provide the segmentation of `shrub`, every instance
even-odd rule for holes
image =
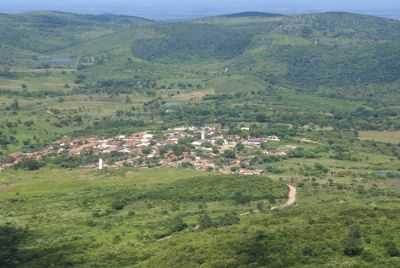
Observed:
[[[303,255],[303,256],[307,257],[311,257],[315,255],[314,252],[313,248],[309,247],[311,246],[308,246],[304,247],[302,251]]]
[[[206,229],[214,226],[214,224],[212,220],[208,214],[206,213],[202,213],[199,218],[199,223],[200,229]]]
[[[228,226],[240,223],[240,219],[238,215],[236,213],[232,212],[228,213],[227,213],[221,217],[218,221],[218,226]]]
[[[257,114],[256,117],[256,121],[260,123],[266,122],[267,120],[267,116],[264,114]]]
[[[169,228],[171,233],[179,232],[182,231],[187,228],[187,224],[183,221],[182,217],[178,216],[177,215],[169,224]]]
[[[400,257],[400,251],[397,246],[393,241],[391,241],[387,243],[385,247],[386,247],[386,251],[389,256],[392,257]]]
[[[235,192],[233,196],[233,201],[234,199],[235,203],[240,204],[245,204],[251,201],[251,198],[247,196],[245,196],[240,192]]]
[[[344,253],[345,255],[350,257],[359,256],[363,251],[362,241],[360,239],[352,238],[348,238],[345,240],[344,247]]]
[[[21,243],[26,235],[26,231],[18,229],[8,225],[4,226],[0,226],[0,267],[17,267],[23,256],[24,256],[19,247]]]
[[[33,171],[38,170],[44,166],[44,163],[40,161],[32,159],[25,159],[17,165],[16,166],[17,169],[22,169],[30,171]]]
[[[188,162],[184,162],[181,164],[181,168],[188,169],[193,169],[194,167],[192,163]]]
[[[150,147],[146,147],[142,149],[142,153],[145,155],[147,155],[151,154],[152,150],[152,148]]]
[[[375,255],[368,251],[363,251],[362,255],[361,253],[361,258],[366,262],[374,262],[376,259]]]
[[[119,200],[114,200],[112,203],[112,208],[115,210],[122,210],[127,204],[128,203],[124,200],[121,200],[117,199]]]
[[[226,150],[228,151],[224,151],[223,156],[224,158],[229,159],[235,159],[236,157],[236,156],[235,152],[231,150]]]
[[[363,247],[362,238],[362,234],[360,229],[359,226],[354,225],[349,228],[348,236],[344,242],[344,254],[347,256],[352,257],[361,255],[361,252],[362,254],[364,249]]]

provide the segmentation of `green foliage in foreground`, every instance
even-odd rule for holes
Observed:
[[[86,170],[60,170],[47,168],[34,172],[10,170],[0,176],[1,190],[0,220],[1,262],[2,267],[166,267],[170,268],[191,267],[257,267],[372,267],[395,267],[399,260],[400,236],[398,230],[400,194],[386,190],[377,191],[367,190],[361,194],[354,188],[348,187],[337,190],[333,184],[327,184],[320,188],[317,184],[305,181],[299,188],[299,205],[288,209],[272,211],[260,208],[273,203],[278,199],[285,199],[287,192],[286,186],[264,177],[248,177],[224,176],[211,174],[199,176],[197,172],[181,170],[133,170],[105,171],[100,173]],[[247,196],[246,202],[235,202],[238,195]]]
[[[3,264],[18,267],[68,266],[77,267],[90,267],[97,266],[108,267],[133,266],[141,263],[141,259],[152,252],[151,246],[162,243],[159,239],[170,236],[189,234],[195,231],[197,224],[203,230],[210,228],[226,228],[240,223],[239,213],[251,209],[253,200],[274,203],[279,199],[284,199],[287,194],[286,186],[264,177],[245,177],[210,175],[199,176],[198,172],[165,170],[143,171],[132,170],[108,171],[102,173],[80,170],[71,171],[44,169],[37,171],[10,170],[0,176],[1,185],[14,185],[15,188],[0,193],[1,204],[0,231],[0,239],[7,250],[1,251]],[[235,191],[247,196],[247,203],[238,206],[234,200]],[[206,214],[210,222],[206,225],[201,218]]]

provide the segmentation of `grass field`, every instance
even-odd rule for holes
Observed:
[[[255,91],[264,90],[266,86],[265,82],[255,77],[249,77],[238,75],[233,75],[231,76],[226,76],[218,78],[214,80],[210,81],[210,85],[217,93],[224,94],[222,93],[228,94],[232,94],[242,92],[240,93],[251,91]]]
[[[397,144],[400,143],[400,131],[359,131],[359,136],[361,140],[367,140],[381,142]]]
[[[41,73],[31,70],[24,73],[18,73],[17,79],[6,79],[0,80],[0,88],[4,90],[16,90],[16,91],[25,89],[26,90],[39,92],[42,91],[56,91],[60,92],[64,91],[68,91],[75,86],[74,81],[75,75],[70,72],[64,72],[61,70],[45,70]]]

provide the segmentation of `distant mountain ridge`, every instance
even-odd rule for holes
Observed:
[[[97,14],[81,14],[62,11],[31,11],[33,12],[28,12],[12,14],[0,14],[0,16],[7,16],[11,18],[31,18],[49,17],[68,20],[70,23],[78,20],[80,22],[94,22],[98,21],[103,22],[122,22],[126,23],[130,22],[133,23],[148,22],[152,22],[152,20],[145,18],[136,16],[113,14],[109,13]],[[34,22],[34,20],[31,21]]]
[[[0,47],[0,65],[35,66],[38,57],[72,58],[78,66],[80,61],[87,65],[85,71],[95,79],[96,68],[108,69],[107,74],[111,74],[114,70],[120,76],[125,67],[127,59],[136,60],[148,66],[182,66],[188,64],[205,65],[211,63],[229,66],[230,72],[254,76],[276,83],[288,84],[307,89],[323,86],[349,86],[370,83],[395,82],[400,76],[400,22],[384,18],[341,12],[330,12],[291,16],[259,12],[245,12],[214,17],[209,17],[194,21],[168,22],[158,22],[136,17],[112,15],[83,15],[61,12],[36,12],[10,15],[0,15],[0,33],[2,37],[2,43]],[[86,63],[92,57],[95,61]]]
[[[239,18],[240,17],[280,17],[284,16],[283,14],[273,13],[262,12],[252,11],[245,11],[247,12],[242,12],[229,14],[221,15],[221,17]]]

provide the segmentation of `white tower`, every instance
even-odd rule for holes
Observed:
[[[206,134],[205,129],[202,129],[201,134],[201,140],[203,140],[203,142],[206,138]]]
[[[103,159],[101,158],[99,158],[98,166],[98,170],[103,170],[104,166]]]

